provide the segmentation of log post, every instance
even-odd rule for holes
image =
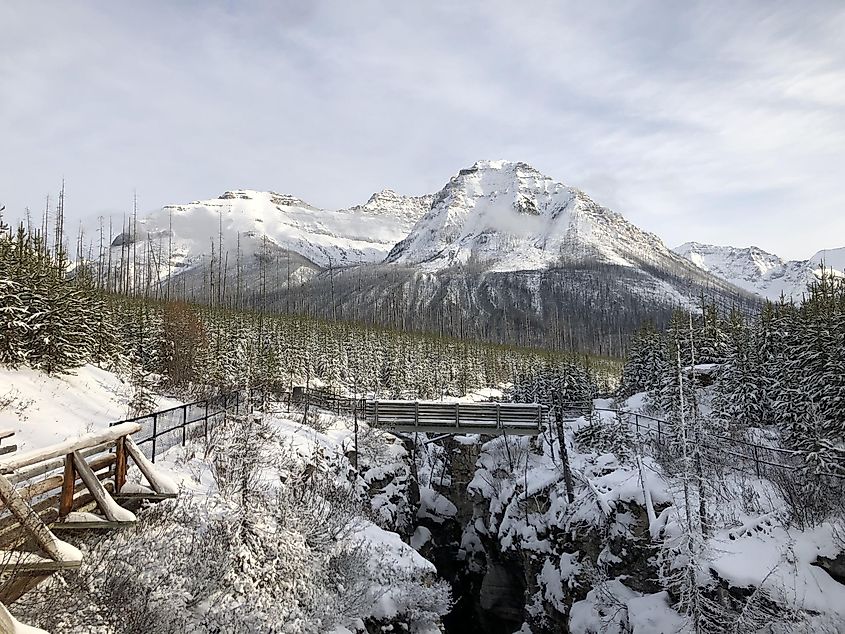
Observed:
[[[121,437],[116,440],[116,452],[115,475],[115,492],[119,493],[126,482],[127,468],[127,460],[125,446],[125,438]]]
[[[574,486],[571,469],[568,456],[568,451],[566,447],[565,438],[562,407],[558,406],[556,409],[556,424],[558,436],[560,454],[563,470],[564,479],[568,501],[570,504],[574,502]]]
[[[76,473],[74,465],[73,453],[66,455],[64,465],[64,470],[59,510],[59,518],[65,518],[73,509],[73,500],[76,477]]]
[[[53,561],[61,561],[63,557],[56,543],[56,539],[50,530],[43,522],[38,514],[34,513],[27,503],[23,500],[12,484],[4,475],[0,474],[0,499],[23,527],[33,536],[40,547]]]

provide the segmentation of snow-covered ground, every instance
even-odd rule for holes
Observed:
[[[382,528],[370,520],[361,517],[356,520],[356,527],[346,538],[370,554],[367,573],[373,582],[371,591],[375,599],[368,612],[360,616],[387,621],[402,616],[409,604],[409,597],[402,595],[409,592],[409,585],[397,582],[406,579],[433,579],[436,575],[435,567],[395,533]],[[277,440],[267,451],[279,453],[278,464],[283,464],[285,469],[293,472],[321,468],[323,461],[339,459],[351,446],[353,433],[348,420],[327,414],[320,415],[324,421],[330,421],[327,429],[319,431],[292,418],[282,410],[265,418],[277,435]],[[196,445],[173,447],[156,460],[156,468],[176,481],[182,489],[196,498],[213,500],[220,492],[209,460],[198,453]],[[414,631],[420,634],[438,631],[434,622],[419,622]],[[276,471],[268,469],[266,479],[266,484],[278,486]],[[338,624],[337,632],[349,631],[354,624]],[[387,452],[385,466],[388,471],[394,461]],[[294,462],[288,461],[292,455]]]
[[[264,530],[280,531],[291,544],[283,547],[290,577],[289,589],[269,607],[260,605],[249,613],[251,618],[265,618],[268,610],[284,609],[285,601],[291,601],[291,623],[280,631],[296,633],[325,632],[361,632],[365,621],[403,623],[407,631],[422,634],[438,632],[439,617],[449,609],[448,589],[437,581],[434,567],[396,534],[385,528],[397,514],[390,496],[381,496],[382,512],[373,514],[373,520],[385,519],[381,527],[363,514],[351,517],[350,526],[320,559],[297,530],[296,498],[284,498],[285,482],[320,477],[335,479],[337,487],[350,487],[352,497],[366,498],[368,483],[364,478],[355,478],[345,454],[352,444],[350,420],[319,413],[314,426],[302,425],[300,413],[281,410],[261,416],[273,439],[261,450],[259,477],[256,487],[267,500],[288,499],[287,519],[279,525],[268,505]],[[74,376],[52,377],[30,370],[2,372],[6,405],[1,414],[0,427],[15,429],[18,444],[32,450],[101,427],[126,416],[130,390],[117,376],[92,366],[84,366]],[[187,554],[177,543],[194,526],[215,525],[216,521],[236,525],[239,520],[228,493],[220,488],[227,459],[220,446],[200,440],[172,448],[156,458],[156,471],[177,483],[182,494],[175,503],[172,529],[155,518],[150,534],[144,531],[145,514],[139,514],[139,531],[133,546],[120,542],[126,532],[110,533],[99,542],[99,547],[126,549],[126,567],[149,561],[150,571],[140,575],[139,583],[158,574],[164,587],[173,582],[174,560]],[[363,557],[360,569],[345,572],[365,587],[348,589],[357,602],[326,616],[318,606],[296,608],[297,603],[320,595],[326,569],[336,557]],[[249,585],[260,580],[267,563],[245,555],[246,550],[230,554],[238,563],[229,580],[217,592],[214,605],[197,610],[196,623],[204,623],[219,606],[249,598]],[[377,439],[370,456],[365,459],[372,476],[392,474],[407,455],[402,446]],[[189,600],[159,592],[153,600],[172,617],[194,611]],[[90,632],[116,633],[103,615],[93,608]],[[52,631],[78,631],[78,620],[67,614],[66,630],[53,624]],[[234,615],[226,631],[252,631],[246,621],[240,624]],[[132,468],[128,488],[135,491],[143,481],[140,472]],[[167,536],[168,547],[158,552],[144,552],[143,548],[159,548],[154,535]],[[51,588],[46,591],[61,612],[62,592]],[[22,621],[44,625],[33,613],[24,611]],[[328,596],[344,598],[346,590],[335,586]],[[319,622],[303,621],[304,615],[321,613]],[[160,399],[160,408],[172,406],[170,399]],[[317,512],[324,512],[332,503],[327,508],[317,503]],[[96,564],[89,573],[96,579]]]
[[[645,453],[638,462],[611,412],[600,412],[596,421],[581,419],[567,425],[566,444],[576,485],[574,502],[568,504],[558,441],[552,430],[537,438],[484,438],[473,435],[456,437],[455,450],[478,452],[470,483],[460,495],[475,501],[472,521],[464,526],[459,548],[468,569],[481,570],[492,543],[500,556],[522,552],[531,589],[521,634],[530,634],[551,612],[566,616],[568,631],[586,634],[617,632],[677,634],[684,631],[686,621],[657,579],[683,557],[685,501],[678,479]],[[415,632],[437,632],[439,618],[448,608],[448,596],[437,586],[435,566],[419,554],[439,539],[438,531],[466,512],[466,500],[446,495],[454,485],[448,463],[453,456],[437,443],[418,444],[419,508],[408,509],[411,455],[400,441],[361,426],[361,476],[355,476],[346,457],[354,444],[351,420],[318,411],[306,426],[301,413],[278,410],[263,415],[274,439],[261,451],[260,489],[276,500],[296,478],[324,476],[360,492],[370,507],[339,540],[336,547],[366,554],[357,573],[369,586],[356,614],[321,621],[323,630],[339,634],[362,632],[364,621],[386,623],[397,619]],[[820,557],[834,558],[842,551],[842,527],[831,521],[802,529],[789,522],[784,499],[769,481],[747,474],[727,474],[720,483],[720,496],[708,503],[713,528],[700,545],[703,588],[718,583],[776,604],[783,622],[772,631],[789,632],[790,622],[834,631],[845,622],[845,587],[818,564]],[[2,371],[7,404],[0,414],[0,426],[16,429],[19,442],[32,449],[125,417],[130,390],[117,376],[88,365],[70,377],[48,377],[35,371]],[[200,524],[236,515],[221,483],[220,463],[214,460],[220,446],[199,441],[171,448],[157,459],[156,467],[182,489],[180,512],[198,514]],[[282,527],[291,543],[277,554],[294,559],[290,572],[296,580],[285,600],[316,591],[294,560],[309,557],[293,519]],[[630,411],[647,407],[646,396],[638,393],[622,405]],[[185,610],[189,603],[170,596],[160,599],[169,610]],[[468,401],[499,396],[498,390],[484,390],[463,397]],[[222,594],[235,605],[245,597],[239,590]],[[255,583],[254,569],[248,568],[238,583]],[[290,630],[310,633],[307,622]],[[410,544],[390,529],[402,530]],[[613,404],[608,401],[596,401],[600,408]]]
[[[680,479],[645,451],[638,462],[629,434],[611,412],[600,412],[592,422],[582,418],[567,425],[566,444],[575,483],[574,501],[569,505],[557,437],[553,432],[534,439],[501,437],[489,441],[475,436],[456,437],[457,445],[479,453],[466,496],[473,501],[472,519],[464,521],[459,553],[467,558],[466,566],[483,574],[482,588],[497,587],[495,574],[487,585],[490,562],[511,561],[513,575],[525,578],[529,590],[521,634],[555,631],[565,617],[567,631],[582,634],[635,632],[673,634],[690,631],[688,618],[677,609],[666,588],[679,591],[672,574],[687,557],[686,506]],[[713,483],[707,504],[712,529],[695,547],[701,594],[718,592],[719,584],[731,590],[737,603],[750,596],[747,611],[757,619],[762,604],[777,606],[768,617],[773,632],[814,631],[836,632],[845,626],[845,587],[819,565],[819,557],[833,559],[843,551],[843,525],[831,520],[802,529],[789,521],[785,500],[770,480],[727,470]],[[438,479],[444,456],[434,444],[424,446],[420,472],[421,516],[427,527],[416,532],[414,543],[421,548],[438,538],[436,527],[453,519],[463,493],[451,488],[450,478]],[[737,626],[736,632],[758,632],[733,612],[718,617]],[[646,406],[646,396],[639,393],[623,404],[629,411]],[[487,597],[494,611],[502,596],[495,594]],[[596,401],[597,407],[611,407],[611,401]],[[690,502],[698,508],[695,489]]]
[[[16,433],[12,441],[21,450],[43,447],[97,429],[107,427],[109,423],[131,417],[128,406],[132,391],[129,383],[116,374],[89,364],[76,369],[72,375],[48,375],[40,371],[25,367],[15,370],[0,367],[0,429],[10,429]],[[179,400],[158,396],[156,400],[156,409],[165,409],[180,404]]]

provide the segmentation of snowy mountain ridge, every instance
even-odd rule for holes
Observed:
[[[225,193],[217,199],[194,202],[188,205],[165,206],[160,212],[146,217],[145,224],[148,229],[166,226],[172,213],[174,235],[187,240],[211,227],[218,228],[219,221],[223,223],[224,247],[233,252],[235,245],[231,241],[239,234],[262,241],[264,234],[273,245],[299,253],[319,266],[348,265],[380,261],[395,242],[407,232],[421,210],[422,202],[396,195],[375,194],[365,205],[338,211],[320,209],[292,196],[249,190],[238,190]],[[205,244],[195,244],[190,254],[199,254],[208,251]]]
[[[340,309],[360,316],[373,311],[369,319],[383,319],[383,302],[394,296],[400,283],[409,317],[416,322],[442,312],[436,307],[446,301],[493,320],[505,302],[513,302],[511,319],[542,319],[550,311],[560,316],[559,302],[589,310],[601,293],[651,312],[678,305],[694,307],[694,298],[706,293],[730,305],[755,301],[749,294],[673,252],[654,234],[641,230],[618,213],[598,204],[582,191],[552,179],[523,162],[483,160],[461,170],[435,195],[403,196],[388,188],[372,195],[366,203],[339,210],[321,209],[291,195],[251,190],[229,190],[217,198],[167,206],[138,221],[137,236],[125,231],[113,242],[109,259],[121,286],[144,284],[148,287],[177,276],[183,294],[221,299],[227,289],[239,293],[283,292],[286,309],[290,303],[290,289],[297,288],[296,305],[320,312],[328,292]],[[367,301],[362,303],[361,284],[366,277]],[[354,274],[338,276],[335,271],[355,267]]]
[[[291,195],[251,190],[231,190],[216,198],[166,206],[139,219],[137,230],[122,233],[112,243],[112,261],[118,261],[121,248],[133,243],[140,266],[157,269],[159,280],[206,263],[214,249],[223,254],[229,266],[234,265],[239,252],[246,266],[264,251],[286,251],[300,255],[316,268],[380,262],[396,242],[404,237],[429,204],[427,197],[404,197],[388,190],[376,193],[364,205],[338,210],[321,209]]]
[[[462,170],[435,196],[430,209],[419,221],[405,240],[396,245],[387,258],[391,262],[416,265],[431,271],[474,263],[495,272],[544,269],[560,264],[591,259],[611,264],[633,267],[646,263],[659,266],[676,266],[682,263],[656,235],[643,231],[627,221],[619,214],[597,204],[583,192],[549,178],[525,163],[504,161],[478,161],[472,167]]]
[[[490,272],[541,271],[574,263],[595,262],[632,268],[654,267],[670,274],[695,278],[709,285],[726,286],[721,278],[714,277],[706,266],[691,267],[688,260],[669,249],[655,234],[641,230],[619,214],[596,203],[582,191],[554,180],[523,162],[483,160],[459,171],[437,194],[407,197],[387,188],[372,195],[366,203],[337,210],[322,209],[292,195],[243,189],[226,191],[217,198],[166,206],[138,220],[137,234],[124,231],[111,245],[120,250],[133,243],[133,257],[147,269],[156,269],[160,280],[209,262],[213,251],[228,266],[238,258],[246,267],[266,250],[277,254],[292,253],[307,272],[299,282],[322,269],[385,262],[406,265],[424,273],[469,266]],[[112,262],[124,255],[112,253]]]
[[[781,298],[800,300],[808,285],[819,277],[823,267],[841,274],[845,268],[845,248],[821,250],[807,260],[785,260],[754,246],[744,248],[712,245],[695,242],[688,242],[675,248],[675,252],[687,259],[703,270],[718,276],[741,288],[775,302]]]

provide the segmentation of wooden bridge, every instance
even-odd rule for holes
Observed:
[[[498,435],[539,435],[548,421],[548,407],[539,404],[487,402],[475,403],[453,403],[422,401],[377,400],[364,402],[366,417],[371,426],[389,431],[404,432],[444,433]]]

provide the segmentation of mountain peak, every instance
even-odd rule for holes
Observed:
[[[470,169],[477,170],[508,170],[523,169],[536,170],[526,163],[519,161],[512,161],[500,159],[494,160],[484,159],[475,162]]]
[[[635,266],[643,262],[670,262],[674,265],[687,266],[654,235],[640,230],[619,215],[595,203],[586,194],[542,174],[526,163],[500,160],[481,160],[468,169],[461,169],[434,198],[430,211],[419,221],[410,234],[391,251],[387,261],[421,265],[427,269],[434,270],[471,264],[493,271],[538,270],[558,265],[562,262],[593,260],[626,266]]]
[[[678,246],[674,251],[702,269],[760,296],[775,301],[782,297],[798,299],[806,292],[807,285],[819,276],[821,260],[827,255],[826,267],[841,271],[845,266],[845,248],[820,252],[808,260],[787,261],[756,246],[744,247],[720,246],[691,242]]]
[[[431,207],[433,196],[429,194],[418,196],[406,196],[398,193],[391,189],[384,189],[372,194],[366,203],[352,207],[349,211],[358,212],[364,212],[372,214],[395,217],[405,220],[412,224],[419,220]]]

